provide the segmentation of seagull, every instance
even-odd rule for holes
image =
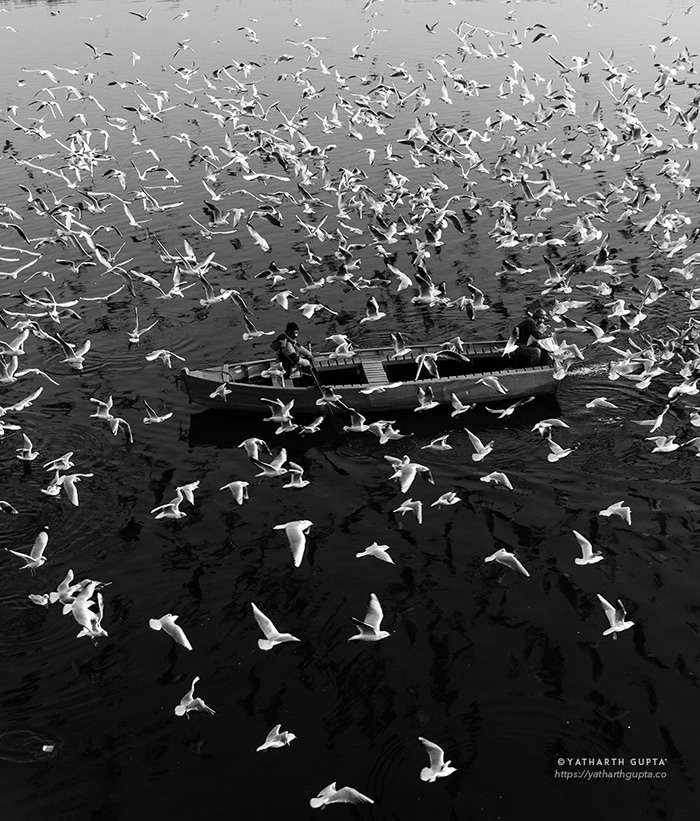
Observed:
[[[60,457],[44,464],[43,468],[49,471],[55,470],[60,471],[67,471],[75,465],[71,460],[74,452],[71,451],[66,453]]]
[[[24,432],[23,437],[24,446],[17,449],[17,458],[23,461],[34,461],[40,454],[39,452],[34,450],[32,442]]]
[[[356,558],[367,557],[374,557],[385,562],[394,564],[392,559],[388,554],[388,550],[391,548],[387,545],[379,545],[376,541],[360,552],[355,554]]]
[[[469,404],[463,404],[456,394],[452,393],[451,396],[451,403],[453,408],[453,412],[451,413],[451,417],[454,417],[460,414],[470,410],[476,406],[475,403]]]
[[[494,471],[484,476],[480,477],[480,481],[497,484],[502,486],[510,490],[513,490],[513,486],[509,478],[504,472]]]
[[[394,473],[390,478],[399,480],[402,493],[407,492],[415,478],[419,473],[429,483],[434,484],[434,480],[431,472],[426,466],[413,462],[412,463],[406,455],[401,459],[389,456],[383,457],[392,464],[394,468]]]
[[[263,744],[256,748],[256,752],[263,751],[272,748],[279,748],[289,744],[298,736],[288,731],[281,731],[281,724],[276,724],[268,734]]]
[[[423,737],[418,737],[418,739],[423,745],[429,756],[430,766],[422,768],[420,775],[421,781],[434,782],[437,778],[446,777],[456,771],[456,768],[451,766],[451,761],[445,761],[443,748]]]
[[[113,398],[111,395],[106,402],[90,396],[90,401],[98,406],[97,410],[94,414],[90,414],[91,418],[96,418],[108,421],[114,418],[111,412],[113,404]]]
[[[547,456],[547,460],[550,462],[555,462],[567,456],[573,452],[573,448],[564,449],[552,439],[550,434],[546,440],[551,452]]]
[[[274,526],[274,530],[284,530],[287,536],[295,567],[299,567],[303,558],[306,544],[306,533],[313,524],[310,520],[298,520]]]
[[[502,394],[506,394],[509,390],[501,384],[497,377],[493,376],[485,376],[475,381],[497,391]]]
[[[386,316],[386,312],[381,311],[375,297],[371,296],[367,301],[365,317],[360,319],[360,323],[363,323],[372,321],[376,321]]]
[[[280,633],[269,618],[253,603],[251,603],[255,620],[266,637],[263,639],[258,639],[258,646],[265,651],[269,651],[275,646],[282,643],[301,640],[288,633]]]
[[[129,14],[136,16],[142,21],[147,21],[151,12],[152,12],[152,7],[144,14],[134,11],[128,11]]]
[[[547,435],[552,427],[556,427],[569,428],[570,426],[558,418],[551,418],[542,420],[534,425],[532,429],[533,432],[537,431],[542,436]]]
[[[531,575],[529,573],[515,555],[502,548],[483,560],[486,562],[496,561],[505,566],[517,571],[528,577]]]
[[[29,569],[33,576],[35,574],[35,570],[47,561],[43,554],[48,543],[48,527],[44,527],[36,538],[29,554],[24,553],[6,548],[6,550],[16,556],[25,560],[25,564],[21,569]]]
[[[587,540],[584,536],[574,529],[573,533],[577,540],[582,550],[582,558],[576,557],[574,560],[577,565],[584,565],[596,563],[603,560],[603,556],[600,552],[594,551],[591,542]]]
[[[601,407],[611,409],[618,409],[620,407],[611,402],[605,397],[599,397],[592,400],[585,404],[585,408],[591,409]]]
[[[195,686],[200,679],[200,676],[195,676],[189,691],[181,700],[179,704],[176,706],[174,711],[176,716],[186,716],[188,719],[190,711],[199,711],[208,713],[214,715],[215,711],[206,705],[202,699],[194,696],[194,692]]]
[[[262,450],[271,456],[273,456],[267,444],[263,439],[255,437],[249,437],[240,443],[237,447],[245,449],[246,453],[250,459],[258,459],[260,450]],[[285,454],[285,461],[286,459],[286,452]]]
[[[437,438],[433,440],[428,444],[421,447],[421,449],[426,449],[436,451],[444,451],[453,450],[452,446],[447,443],[447,441],[449,434],[442,436]]]
[[[366,803],[374,803],[374,801],[353,788],[346,786],[336,790],[336,781],[321,790],[316,797],[310,799],[310,806],[313,808],[324,808],[325,805],[336,803],[349,803],[353,804]]]
[[[349,433],[362,433],[369,432],[370,428],[366,423],[366,418],[352,408],[348,408],[350,415],[350,424],[342,427],[342,431]]]
[[[623,500],[610,505],[606,509],[599,511],[598,515],[608,517],[616,515],[623,519],[628,525],[631,525],[631,511],[630,507],[625,505]]]
[[[631,621],[626,621],[626,612],[621,600],[617,600],[618,607],[617,608],[599,594],[596,595],[601,603],[611,626],[602,633],[606,635],[612,634],[614,640],[617,638],[617,633],[632,627],[635,623]]]
[[[392,512],[403,515],[408,512],[412,512],[414,513],[419,524],[422,524],[422,502],[411,499],[408,499],[403,501],[401,505],[396,510],[395,508]]]
[[[175,499],[168,503],[157,507],[151,510],[151,513],[156,513],[154,519],[161,519],[165,518],[172,519],[177,519],[185,517],[187,514],[183,511],[180,510],[180,504],[184,501],[184,497],[178,489]]]
[[[169,412],[158,414],[146,400],[143,401],[147,412],[147,416],[143,418],[143,424],[151,424],[160,423],[165,421],[173,416],[173,412]]]
[[[418,387],[418,399],[419,403],[418,407],[414,408],[414,412],[422,411],[432,409],[439,406],[439,402],[435,401],[431,387],[427,386],[426,388]]]
[[[347,640],[349,641],[357,640],[362,641],[378,641],[390,636],[389,632],[380,628],[383,617],[383,612],[377,596],[371,592],[369,599],[369,605],[363,622],[353,617],[353,622],[358,626],[358,633]]]
[[[220,490],[229,490],[233,496],[234,500],[240,505],[249,498],[248,489],[249,483],[245,481],[233,481],[221,487]]]
[[[167,614],[159,619],[149,619],[149,627],[154,630],[158,631],[162,630],[170,636],[178,644],[189,650],[193,649],[187,637],[182,629],[176,622],[179,616],[171,614]]]
[[[82,478],[90,478],[94,476],[93,472],[88,474],[74,474],[58,476],[56,480],[59,485],[63,488],[70,502],[75,506],[79,506],[79,499],[76,484]]]
[[[476,461],[480,461],[486,457],[493,449],[493,440],[486,445],[484,445],[480,439],[474,434],[466,428],[464,430],[468,435],[472,445],[476,451],[471,456],[472,460]]]
[[[450,491],[443,494],[436,500],[430,505],[431,507],[442,506],[448,506],[456,504],[461,500],[455,492]]]
[[[681,445],[675,442],[676,435],[670,436],[663,436],[645,437],[647,440],[655,443],[655,447],[651,451],[652,453],[659,452],[670,452],[679,448]]]
[[[282,448],[277,456],[268,462],[264,462],[259,459],[251,457],[251,462],[260,469],[259,473],[255,474],[256,477],[260,477],[271,478],[281,476],[289,471],[281,466],[287,461],[286,449]]]

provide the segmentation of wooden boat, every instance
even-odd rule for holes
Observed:
[[[277,363],[274,358],[217,366],[198,370],[182,369],[182,384],[191,402],[207,407],[231,411],[269,412],[269,406],[261,399],[280,400],[285,404],[294,401],[293,413],[318,413],[325,406],[324,394],[339,394],[344,404],[362,413],[373,412],[380,413],[413,409],[419,406],[418,388],[431,389],[434,401],[450,405],[452,393],[465,403],[482,403],[555,393],[559,385],[550,366],[514,367],[513,357],[503,355],[504,341],[465,344],[463,352],[448,350],[438,344],[413,345],[409,353],[396,357],[392,347],[359,348],[350,356],[335,356],[331,354],[315,354],[316,375],[296,374],[286,378],[277,374],[263,375]],[[480,381],[483,377],[495,377],[505,390],[505,395],[495,387]]]

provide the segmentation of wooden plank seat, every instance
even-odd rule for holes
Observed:
[[[373,385],[388,384],[388,379],[384,367],[383,360],[378,356],[363,357],[362,364],[363,373],[369,385]]]

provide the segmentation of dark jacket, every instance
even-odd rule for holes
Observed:
[[[533,344],[533,340],[538,340],[544,338],[545,334],[539,332],[536,323],[531,317],[527,317],[516,326],[517,336],[515,341],[518,345],[529,346]]]
[[[310,357],[311,353],[297,343],[284,332],[275,338],[271,345],[272,349],[277,352],[278,359],[282,364],[285,370],[287,377],[298,364],[302,356]]]

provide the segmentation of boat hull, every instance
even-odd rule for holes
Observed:
[[[432,390],[433,401],[449,406],[453,393],[465,404],[515,400],[522,397],[554,394],[558,386],[551,367],[509,368],[507,359],[501,356],[502,343],[483,343],[476,352],[466,349],[471,373],[432,377],[424,367],[419,378],[395,382],[389,380],[390,371],[402,364],[390,359],[393,349],[359,349],[353,359],[331,362],[319,358],[317,374],[320,382],[340,396],[344,404],[364,414],[368,412],[381,413],[415,409],[419,406],[419,388]],[[210,408],[233,412],[269,412],[269,406],[262,400],[279,400],[285,404],[294,401],[293,413],[319,413],[324,407],[322,390],[317,381],[305,384],[295,384],[298,380],[286,379],[274,384],[258,377],[262,371],[274,364],[274,360],[259,360],[252,362],[218,366],[201,370],[184,369],[182,373],[183,388],[193,403]],[[403,359],[404,371],[410,369],[414,374],[418,371],[414,358]],[[356,374],[360,378],[347,384],[339,384],[334,378],[334,373],[353,379]],[[485,377],[495,377],[505,392],[492,385],[480,381]],[[438,350],[438,346],[420,346],[419,351],[429,355]],[[381,376],[377,376],[377,361],[382,362]],[[221,393],[213,396],[218,387]]]

